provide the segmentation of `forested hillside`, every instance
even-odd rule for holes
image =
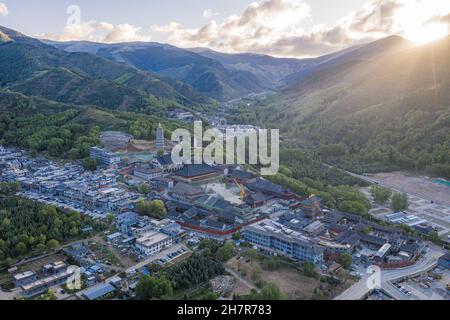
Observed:
[[[299,82],[269,99],[264,106],[252,111],[246,110],[237,114],[235,118],[247,117],[249,121],[253,121],[272,127],[281,128],[283,137],[287,145],[296,146],[306,146],[319,150],[323,160],[357,172],[365,172],[400,169],[425,171],[439,176],[450,177],[450,36],[430,44],[394,53],[378,54],[376,59],[343,59],[344,63],[332,66],[307,75]]]

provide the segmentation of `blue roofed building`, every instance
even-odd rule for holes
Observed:
[[[139,223],[139,216],[137,213],[133,212],[126,212],[117,216],[117,224],[116,222],[117,227],[122,233],[126,234],[130,234],[131,230],[132,227]]]
[[[109,283],[105,283],[107,284],[100,284],[93,287],[85,291],[82,295],[84,299],[89,300],[98,300],[103,298],[115,292],[116,288],[112,285]]]

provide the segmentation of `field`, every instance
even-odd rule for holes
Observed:
[[[423,177],[413,176],[400,172],[394,172],[390,173],[381,173],[375,174],[370,177],[381,184],[406,193],[431,201],[448,206],[450,206],[450,188],[446,186],[434,182],[430,179]]]
[[[406,213],[417,216],[427,221],[435,228],[442,239],[446,240],[450,233],[450,187],[436,183],[432,180],[425,177],[412,176],[399,172],[383,173],[373,175],[370,178],[382,185],[392,188],[395,192],[404,192],[408,194],[410,205]],[[382,206],[374,204],[374,207],[370,213],[379,219],[383,219],[386,214],[393,213],[388,204]],[[369,187],[361,190],[370,197]]]
[[[228,261],[226,266],[228,270],[238,274],[242,281],[239,281],[234,293],[240,295],[244,295],[249,293],[252,287],[257,287],[262,283],[275,283],[281,290],[285,294],[287,299],[292,300],[327,299],[331,299],[351,285],[351,281],[349,279],[346,285],[333,285],[325,281],[319,279],[307,277],[300,270],[289,264],[281,262],[279,267],[275,271],[270,271],[265,268],[264,258],[259,257],[251,259],[241,258],[234,258]],[[255,277],[254,269],[260,270],[260,275]]]

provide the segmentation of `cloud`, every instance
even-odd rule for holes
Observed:
[[[214,17],[219,15],[219,13],[212,10],[212,9],[208,9],[203,12],[203,17],[209,19],[215,18]]]
[[[439,15],[431,17],[426,23],[427,24],[437,23],[440,24],[450,24],[450,13],[446,15]]]
[[[0,15],[5,16],[9,15],[9,12],[8,8],[5,3],[1,2],[0,3]]]
[[[116,25],[106,22],[99,22],[93,20],[84,22],[77,25],[72,25],[66,26],[61,34],[57,36],[49,34],[42,34],[37,37],[42,38],[59,41],[70,41],[85,40],[97,42],[111,43],[122,42],[145,41],[151,41],[151,36],[147,33],[143,32],[141,27],[134,26],[129,24],[122,24]]]
[[[168,34],[168,41],[177,45],[186,47],[199,46],[204,46],[228,52],[248,51],[254,49],[268,46],[279,38],[281,34],[289,34],[299,29],[304,19],[310,16],[310,8],[303,0],[266,0],[251,3],[241,15],[232,15],[228,17],[221,23],[212,20],[202,27],[195,29],[190,29],[184,28],[179,23],[173,22],[167,25],[161,26],[153,26],[151,30]]]
[[[101,42],[148,41],[152,38],[161,39],[179,47],[207,47],[215,50],[232,53],[243,52],[256,52],[288,57],[305,57],[321,55],[340,50],[350,46],[370,41],[394,34],[401,35],[411,39],[427,39],[429,30],[436,32],[436,24],[441,24],[439,28],[448,23],[450,10],[450,0],[370,0],[364,5],[350,12],[332,24],[326,25],[321,24],[305,29],[305,22],[314,15],[306,0],[259,0],[248,5],[243,12],[226,17],[217,22],[215,18],[218,14],[209,8],[202,15],[210,21],[196,28],[188,28],[176,21],[161,25],[154,25],[149,28],[143,28],[129,24],[114,25],[106,22],[88,21],[75,26],[67,26],[59,36],[41,36],[57,40],[87,40]],[[427,29],[423,28],[424,24],[435,24]]]
[[[166,33],[170,43],[184,47],[197,47],[202,46],[231,53],[238,52],[248,52],[267,53],[272,55],[302,57],[320,55],[343,49],[350,46],[374,40],[388,35],[395,34],[412,37],[420,27],[422,23],[434,16],[441,21],[448,19],[445,14],[450,11],[450,1],[442,0],[372,0],[358,9],[352,11],[340,19],[333,25],[317,25],[308,30],[303,29],[303,22],[312,15],[309,5],[302,0],[262,0],[250,4],[240,15],[232,15],[228,17],[221,23],[212,20],[200,28],[192,29],[185,28],[179,23],[175,22],[162,26],[153,26],[152,31]]]

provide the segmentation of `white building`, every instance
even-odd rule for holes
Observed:
[[[146,233],[140,238],[136,240],[135,248],[141,255],[148,256],[152,256],[173,245],[173,239],[169,236],[159,232],[151,231]]]

